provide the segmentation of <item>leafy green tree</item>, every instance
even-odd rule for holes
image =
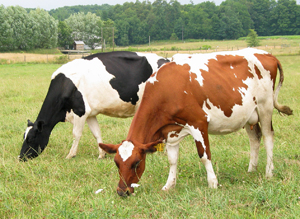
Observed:
[[[117,35],[116,44],[122,46],[127,46],[129,45],[128,32],[128,31],[130,27],[129,28],[129,23],[126,21],[122,20],[118,20],[116,23],[116,24],[118,31]]]
[[[32,20],[34,24],[32,28],[32,36],[31,38],[33,43],[32,48],[53,48],[57,46],[57,36],[58,27],[57,22],[52,16],[51,17],[47,11],[38,8],[38,9],[30,11],[29,16]]]
[[[116,30],[114,22],[110,19],[107,19],[109,20],[103,22],[103,26],[102,31],[103,40],[105,40],[105,44],[111,46],[111,47],[113,46],[112,43],[113,35],[116,35],[117,33],[117,28]]]
[[[257,31],[258,35],[263,36],[271,35],[270,31],[271,29],[270,25],[271,23],[270,19],[271,17],[271,10],[275,4],[275,0],[248,0],[248,5],[249,9],[248,10],[254,25],[254,29]]]
[[[73,40],[71,35],[72,33],[72,29],[63,21],[59,21],[58,28],[58,46],[62,47],[66,47],[71,48],[72,44],[73,44]]]
[[[8,15],[7,11],[3,5],[1,5],[0,8],[0,46],[0,51],[5,51],[9,50],[13,40],[13,30],[11,27],[10,22],[10,18]]]
[[[8,50],[15,50],[19,49],[24,50],[30,49],[30,42],[32,34],[30,34],[32,30],[33,23],[29,18],[27,11],[23,8],[19,6],[13,7],[15,6],[10,6],[6,8],[7,12],[7,16],[8,25],[13,31],[10,40],[9,38],[10,44],[7,45]]]
[[[28,10],[29,13],[23,8],[19,6],[12,6],[5,8],[2,5],[0,8],[1,13],[0,18],[0,30],[1,34],[0,45],[1,50],[26,50],[38,48],[53,48],[57,46],[57,23],[54,18],[50,16],[47,12],[41,9],[32,10]]]
[[[82,13],[84,12],[80,12],[76,14],[73,14],[67,19],[65,21],[68,26],[72,28],[72,36],[73,40],[80,40],[84,41],[85,44],[92,48],[94,48],[95,43],[99,43],[101,40],[101,28],[103,25],[103,23],[100,17],[96,15],[89,12],[86,14]]]
[[[174,33],[172,33],[170,39],[171,40],[178,40],[178,38],[176,34]]]
[[[276,7],[275,6],[273,10],[272,8],[271,17],[271,34],[274,35],[290,35],[295,34],[298,24],[296,23],[298,14],[296,1],[294,0],[278,0]]]
[[[249,33],[247,37],[247,43],[248,47],[256,47],[260,45],[259,42],[258,36],[256,31],[253,29],[249,29]]]
[[[220,38],[223,39],[238,39],[242,34],[243,33],[242,24],[238,18],[237,14],[233,11],[231,6],[224,6],[221,11],[220,18]]]

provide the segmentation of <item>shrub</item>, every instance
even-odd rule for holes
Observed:
[[[259,46],[259,41],[257,33],[254,29],[249,29],[249,33],[247,37],[247,45],[250,47],[254,47]]]
[[[200,50],[207,50],[211,49],[211,46],[209,45],[204,45],[200,47]]]

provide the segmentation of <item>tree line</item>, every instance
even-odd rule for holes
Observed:
[[[116,45],[125,46],[135,44],[144,44],[149,42],[149,37],[153,40],[166,40],[209,39],[214,40],[237,39],[248,35],[250,29],[254,29],[259,36],[282,35],[300,35],[300,5],[297,5],[296,0],[225,0],[219,6],[209,1],[198,4],[191,4],[182,5],[176,0],[157,0],[153,2],[137,0],[135,3],[127,2],[122,5],[118,4],[113,6],[109,4],[81,6],[67,6],[52,10],[48,12],[40,9],[24,9],[20,7],[8,7],[0,6],[0,50],[25,49],[32,47],[39,48],[49,48],[57,46],[71,45],[74,40],[82,40],[92,48],[104,38],[107,44],[112,44],[112,36]]]

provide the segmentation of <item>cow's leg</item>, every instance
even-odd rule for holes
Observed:
[[[178,158],[179,152],[179,144],[173,145],[167,144],[166,148],[168,156],[168,158],[170,165],[170,169],[168,178],[167,182],[163,188],[161,189],[164,190],[168,190],[173,187],[175,187],[176,183],[177,167]]]
[[[82,135],[83,130],[84,126],[87,116],[85,115],[81,117],[78,116],[74,114],[73,127],[73,136],[74,138],[72,146],[69,153],[66,158],[69,159],[75,157],[77,153],[79,141]]]
[[[258,160],[258,158],[260,143],[262,135],[261,130],[259,124],[253,125],[252,129],[248,123],[245,127],[246,130],[249,137],[250,147],[250,160],[249,165],[248,172],[252,172],[257,170]]]
[[[272,177],[273,173],[272,172],[274,168],[273,163],[273,146],[274,144],[273,139],[274,131],[273,133],[272,121],[272,117],[273,109],[268,106],[273,106],[273,102],[271,102],[263,106],[262,110],[259,110],[259,120],[261,125],[261,129],[266,150],[267,156],[266,175],[266,177]]]
[[[197,123],[192,124],[188,123],[188,128],[190,133],[193,137],[195,141],[197,148],[198,154],[200,158],[206,169],[207,175],[208,186],[211,188],[217,188],[218,182],[217,178],[214,172],[211,160],[211,155],[209,142],[208,133],[208,122],[206,122],[207,118],[205,117],[204,116],[203,120]],[[200,115],[199,118],[201,118]]]
[[[199,157],[200,157],[201,161],[204,165],[206,169],[207,175],[207,179],[209,188],[217,188],[218,182],[217,178],[213,169],[213,168],[211,160],[211,154],[209,146],[208,136],[207,134],[207,138],[204,138],[204,142],[199,141],[195,140]]]
[[[97,141],[98,145],[100,144],[98,143],[102,143],[101,133],[100,129],[96,116],[92,116],[94,117],[88,117],[87,120],[86,119],[88,125],[90,129]],[[105,151],[103,150],[98,146],[99,150],[99,156],[98,158],[100,159],[105,157]]]

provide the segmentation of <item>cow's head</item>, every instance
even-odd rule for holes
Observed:
[[[34,158],[38,156],[45,148],[48,142],[49,138],[45,138],[44,133],[43,135],[44,122],[42,121],[37,121],[34,123],[28,120],[28,125],[26,130],[24,134],[24,141],[21,150],[19,158],[21,161],[25,161],[28,159]]]
[[[129,195],[134,192],[133,184],[138,183],[145,169],[145,165],[146,153],[152,153],[157,150],[154,146],[163,141],[161,140],[147,144],[134,144],[129,141],[125,141],[121,144],[116,145],[106,144],[100,143],[99,146],[108,153],[116,153],[114,160],[119,170],[120,180],[118,185],[117,192],[120,196],[125,196]]]

